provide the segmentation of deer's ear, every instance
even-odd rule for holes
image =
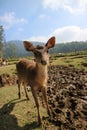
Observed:
[[[24,41],[23,43],[26,50],[29,51],[33,51],[35,47],[33,46],[31,42],[27,41]]]
[[[47,42],[45,46],[49,49],[55,46],[55,37],[54,36],[50,38]]]

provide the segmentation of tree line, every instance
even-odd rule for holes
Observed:
[[[31,51],[30,53],[25,51],[23,44],[23,42],[21,41],[11,41],[7,43],[6,44],[3,48],[3,53],[4,57],[8,58],[8,57],[12,58],[13,57],[23,57],[32,55]],[[50,53],[55,54],[53,53],[57,54],[62,53],[67,53],[72,52],[76,53],[80,51],[87,51],[87,42],[82,42],[84,41],[80,42],[82,41],[78,42],[74,42],[66,43],[56,44],[56,46],[52,49],[51,49]],[[40,44],[39,42],[38,45]]]
[[[87,51],[87,41],[83,42],[85,41],[78,41],[80,42],[74,41],[72,42],[64,43],[56,44],[56,45],[51,51],[51,53],[63,53],[76,52],[74,53],[81,51]]]

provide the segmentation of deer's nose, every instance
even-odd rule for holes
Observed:
[[[41,60],[42,65],[46,65],[47,63],[47,61],[43,60]]]

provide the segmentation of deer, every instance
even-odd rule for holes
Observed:
[[[21,97],[20,88],[21,84],[23,84],[26,96],[26,97],[29,101],[29,98],[27,92],[26,86],[29,85],[31,89],[32,94],[37,108],[38,119],[38,123],[41,124],[42,122],[41,116],[40,114],[39,105],[38,101],[37,94],[36,92],[40,90],[42,93],[46,106],[48,115],[50,115],[50,112],[48,104],[47,91],[47,86],[48,74],[48,70],[47,70],[49,63],[49,52],[48,54],[49,49],[54,47],[55,45],[55,38],[53,35],[47,42],[44,46],[39,46],[41,45],[34,46],[31,42],[27,41],[23,41],[24,47],[26,51],[31,51],[34,55],[34,59],[35,57],[34,61],[33,61],[26,59],[21,59],[16,65],[17,72],[18,78],[18,95],[20,99]]]

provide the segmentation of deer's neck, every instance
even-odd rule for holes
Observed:
[[[37,74],[38,78],[43,79],[41,80],[46,80],[48,75],[47,74],[47,65],[37,64],[36,63]]]

